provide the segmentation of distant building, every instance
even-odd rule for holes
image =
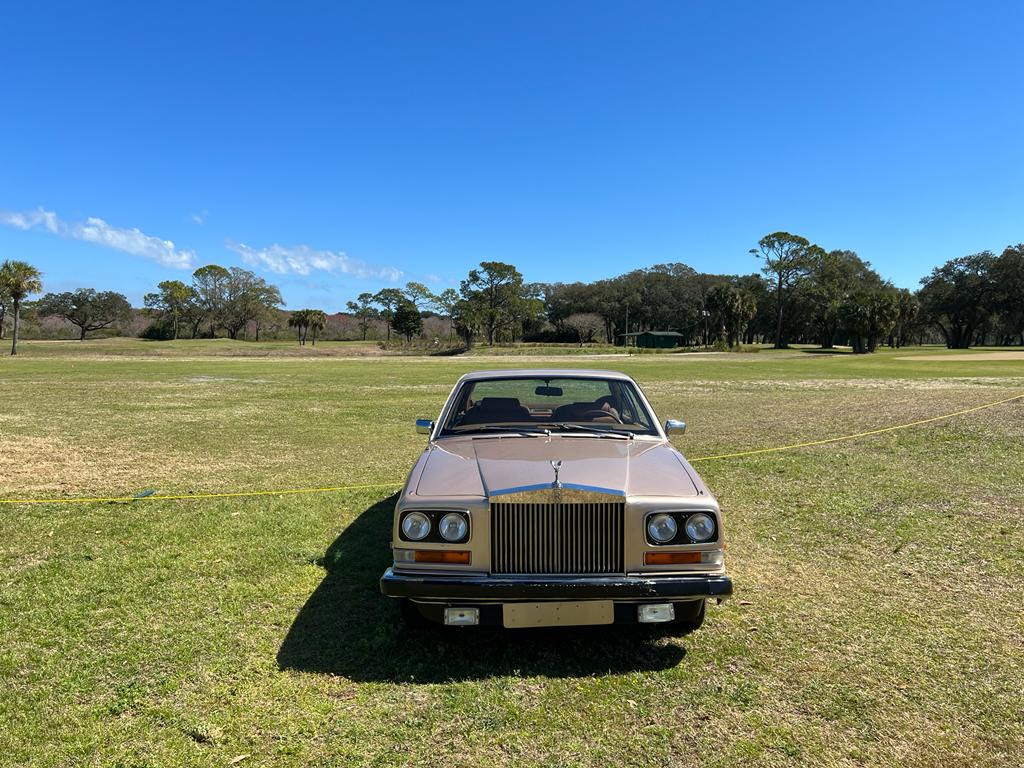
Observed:
[[[678,347],[684,337],[681,333],[670,331],[643,331],[620,334],[625,346],[634,346],[644,348],[673,348]]]

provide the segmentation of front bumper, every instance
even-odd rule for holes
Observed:
[[[560,577],[518,577],[479,575],[447,575],[399,573],[388,567],[379,582],[381,591],[385,596],[433,602],[579,600],[591,599],[640,601],[651,600],[681,600],[701,598],[725,598],[732,595],[732,581],[727,575],[632,575]]]

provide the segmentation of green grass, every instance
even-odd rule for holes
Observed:
[[[736,599],[710,611],[704,629],[683,639],[636,631],[409,632],[375,584],[387,561],[391,490],[204,501],[0,506],[0,765],[225,765],[246,754],[236,765],[612,765],[1019,766],[1024,760],[1024,521],[1024,402],[1019,401],[941,423],[817,448],[696,465],[724,505]],[[0,497],[236,490],[401,481],[424,444],[412,431],[413,418],[435,416],[457,375],[482,366],[565,365],[556,359],[292,357],[268,343],[265,357],[235,357],[231,343],[182,341],[168,347],[115,339],[80,345],[26,344],[19,359],[0,358]],[[691,430],[676,442],[691,457],[826,437],[923,418],[1024,392],[1024,361],[930,359],[947,353],[927,348],[864,357],[767,351],[754,355],[664,355],[573,359],[572,366],[624,369],[641,383],[661,417],[685,418]]]

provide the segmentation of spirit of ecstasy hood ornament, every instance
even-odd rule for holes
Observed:
[[[553,488],[560,488],[561,486],[559,479],[559,474],[562,463],[562,460],[552,460],[550,462],[551,466],[554,471],[554,479],[552,485]]]

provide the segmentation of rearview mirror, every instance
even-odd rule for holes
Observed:
[[[559,397],[563,395],[563,390],[561,387],[545,386],[538,386],[535,390],[535,394],[539,396],[554,397]]]
[[[686,422],[681,420],[670,419],[665,422],[665,432],[668,434],[683,434],[686,430]]]
[[[419,434],[424,434],[428,435],[432,433],[434,425],[434,421],[427,419],[416,419],[416,432]]]

